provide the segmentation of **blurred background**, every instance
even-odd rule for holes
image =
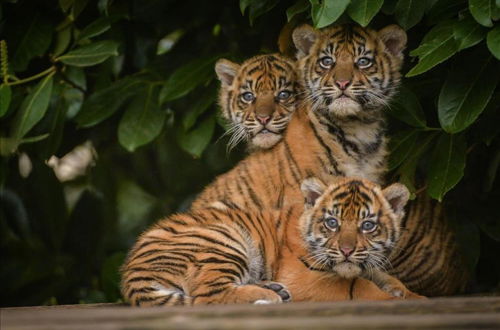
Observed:
[[[391,140],[390,181],[401,180],[413,191],[443,202],[449,220],[457,230],[457,239],[475,280],[470,285],[471,292],[500,292],[500,227],[498,166],[500,162],[500,96],[497,88],[500,77],[500,2],[491,0],[309,0],[218,0],[214,1],[176,0],[0,0],[0,151],[1,155],[0,188],[1,306],[41,305],[120,301],[118,269],[138,234],[154,221],[173,212],[185,210],[198,192],[218,174],[226,171],[245,155],[244,146],[228,152],[224,124],[217,116],[216,98],[218,85],[212,66],[221,56],[238,62],[257,54],[281,51],[293,57],[294,50],[289,36],[295,26],[306,22],[320,28],[336,22],[354,22],[377,29],[396,22],[407,31],[409,39],[403,86],[400,95],[387,110]]]

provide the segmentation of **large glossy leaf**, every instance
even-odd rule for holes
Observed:
[[[487,39],[487,44],[488,48],[493,55],[499,60],[500,60],[500,25],[499,25],[495,27],[495,28],[488,32]]]
[[[6,114],[10,104],[11,98],[11,87],[7,85],[3,84],[1,85],[0,86],[0,118],[4,116]]]
[[[344,12],[349,4],[350,0],[310,0],[311,6],[311,14],[314,26],[317,28],[322,28],[327,26],[335,22]]]
[[[291,21],[291,19],[297,15],[305,11],[309,8],[309,4],[310,5],[308,0],[297,0],[294,4],[286,10],[287,20],[287,21]]]
[[[373,18],[378,12],[381,8],[384,2],[383,0],[352,0],[347,8],[347,12],[352,19],[356,22],[364,27],[368,25]]]
[[[395,11],[396,20],[400,26],[407,30],[417,24],[422,18],[426,9],[427,1],[419,0],[399,0],[396,6]]]
[[[419,138],[419,131],[414,129],[399,132],[396,134],[390,137],[389,144],[390,153],[388,169],[392,170],[396,168],[406,159],[413,153],[414,146]]]
[[[442,134],[438,140],[432,155],[428,176],[428,187],[427,191],[430,196],[437,200],[441,201],[445,194],[457,184],[461,179],[464,172],[466,156],[466,142],[463,135],[456,135]]]
[[[469,9],[472,15],[476,21],[480,24],[484,26],[489,27],[494,26],[491,19],[495,4],[494,5],[493,0],[469,0]]]
[[[145,78],[139,76],[135,77],[131,76],[115,82],[109,86],[94,93],[84,101],[82,108],[75,119],[79,126],[84,127],[91,127],[98,124],[112,115],[132,96],[137,93],[137,91],[145,82]]]
[[[119,124],[118,131],[118,138],[121,145],[131,152],[137,148],[150,142],[160,134],[164,124],[166,116],[166,112],[161,110],[158,103],[158,94],[157,89],[152,85],[145,87],[145,91],[135,97],[131,103],[127,108],[124,115]]]
[[[454,36],[458,43],[459,51],[473,46],[477,44],[485,38],[487,29],[480,25],[472,18],[472,17],[468,16],[464,19],[456,22],[453,29]]]
[[[412,126],[422,128],[426,127],[426,122],[425,115],[423,111],[422,107],[418,98],[414,93],[414,92],[407,88],[403,86],[399,90],[397,95],[391,103],[389,109],[389,113],[393,116],[402,121]]]
[[[24,100],[14,119],[11,136],[14,140],[19,141],[25,136],[27,132],[37,124],[43,117],[48,107],[52,91],[53,79],[53,73],[47,76],[43,79],[35,86]]]
[[[82,30],[78,36],[78,39],[81,40],[88,38],[91,38],[99,35],[105,32],[111,28],[111,22],[109,18],[107,17],[102,17],[98,19],[91,23],[83,29]]]
[[[500,78],[500,66],[496,59],[495,59],[486,52],[481,51],[469,56],[465,57],[455,63],[447,77],[439,95],[438,107],[439,121],[444,130],[450,133],[454,133],[462,131],[475,121],[484,109],[489,101],[496,87]]]
[[[182,149],[187,152],[195,158],[199,158],[203,152],[210,142],[212,137],[215,125],[215,120],[213,116],[208,116],[191,130],[187,131],[180,129],[177,134],[177,140]]]
[[[424,38],[418,48],[410,52],[410,56],[419,56],[419,63],[410,70],[406,75],[408,77],[418,75],[427,71],[446,60],[456,53],[458,50],[458,44],[454,37],[453,30],[453,26],[454,22],[450,21],[446,21],[433,28]]]
[[[34,13],[33,17],[25,21],[21,21],[19,26],[14,27],[15,30],[12,37],[14,39],[10,45],[13,46],[9,57],[11,66],[14,71],[25,71],[30,60],[37,56],[42,56],[47,50],[50,45],[52,39],[53,27],[50,22],[39,14]]]
[[[105,40],[107,41],[98,41],[76,49],[65,54],[57,58],[56,60],[64,63],[70,65],[82,67],[91,66],[101,63],[110,57],[118,55],[117,49],[119,44],[114,41]]]
[[[279,0],[240,0],[240,10],[244,16],[246,10],[248,9],[250,25],[253,25],[255,19],[269,11],[276,6]]]
[[[199,59],[192,61],[176,70],[169,78],[164,85],[160,93],[160,103],[162,104],[166,102],[174,100],[186,95],[200,84],[205,83],[214,75],[214,63],[219,56],[206,59]]]
[[[190,130],[196,122],[199,116],[201,116],[214,102],[216,98],[216,94],[214,89],[208,89],[203,92],[200,96],[195,102],[187,111],[183,118],[182,122],[184,130]]]

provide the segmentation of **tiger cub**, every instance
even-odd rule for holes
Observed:
[[[227,134],[231,134],[228,148],[232,148],[241,141],[247,141],[250,150],[260,150],[270,148],[280,141],[294,111],[298,97],[299,87],[297,83],[298,79],[295,70],[295,62],[278,54],[269,55],[258,55],[247,60],[240,65],[225,59],[220,59],[216,64],[215,69],[217,76],[221,83],[219,94],[219,104],[221,108],[221,116],[226,120],[230,127]]]
[[[407,291],[401,283],[381,271],[385,256],[399,236],[399,228],[404,206],[409,194],[405,187],[397,183],[383,190],[378,186],[362,179],[345,179],[327,188],[316,179],[306,179],[302,185],[306,204],[305,213],[299,218],[302,207],[284,211],[276,210],[247,212],[241,209],[215,206],[185,214],[178,214],[160,221],[142,235],[131,250],[123,267],[122,294],[133,306],[250,303],[259,304],[278,303],[293,300],[334,300],[345,299],[335,288],[323,293],[322,299],[306,296],[302,293],[313,289],[315,283],[299,278],[294,278],[295,271],[294,266],[281,259],[281,251],[286,245],[283,240],[303,240],[307,252],[301,257],[310,261],[319,269],[334,277],[349,278],[363,276],[373,280],[382,290],[361,279],[355,289],[369,299],[390,299],[394,296],[404,295]],[[301,227],[302,237],[293,230],[285,229]],[[291,234],[297,237],[284,237]]]

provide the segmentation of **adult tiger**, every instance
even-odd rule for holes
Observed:
[[[294,41],[298,49],[301,83],[305,88],[304,102],[295,112],[282,141],[270,150],[257,151],[245,159],[231,171],[219,177],[203,191],[193,204],[192,209],[207,207],[216,201],[229,207],[235,206],[245,209],[279,208],[301,201],[300,182],[306,177],[315,176],[326,182],[332,176],[358,176],[380,184],[386,171],[385,163],[387,154],[383,110],[398,86],[403,56],[402,52],[406,44],[406,32],[394,25],[375,31],[352,25],[339,25],[320,31],[304,26],[294,30]],[[410,209],[404,224],[408,230],[403,233],[400,246],[404,248],[401,254],[392,256],[394,272],[411,290],[427,295],[443,295],[453,293],[463,289],[465,275],[459,261],[451,232],[433,216],[421,218],[421,212],[432,212],[439,210],[432,208],[419,209],[418,204],[427,202],[416,201]],[[425,238],[430,229],[429,237],[442,237],[440,241],[430,244]]]
[[[295,62],[278,54],[255,56],[245,61],[240,65],[225,59],[221,59],[216,63],[215,70],[221,83],[219,94],[219,105],[221,109],[221,116],[226,120],[230,127],[226,134],[230,134],[229,148],[233,147],[241,141],[246,141],[250,150],[268,149],[280,141],[299,100],[299,92],[298,77],[295,70]]]

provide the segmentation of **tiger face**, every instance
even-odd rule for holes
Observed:
[[[383,270],[389,253],[400,235],[401,220],[404,215],[404,207],[409,197],[408,189],[404,185],[397,183],[393,184],[382,190],[379,186],[365,179],[342,178],[332,185],[326,188],[318,179],[305,179],[301,186],[306,202],[305,211],[300,221],[301,233],[310,257],[314,265],[323,269],[332,271],[345,278],[357,277],[365,271],[376,269]]]
[[[363,117],[376,116],[378,110],[386,106],[393,95],[400,82],[400,71],[403,60],[402,52],[405,47],[407,38],[406,33],[399,27],[395,25],[390,25],[378,31],[363,28],[356,25],[339,25],[319,31],[306,25],[298,28],[293,32],[293,39],[298,51],[298,64],[302,82],[305,87],[306,97],[312,105],[313,110],[323,112],[336,119],[355,117]]]
[[[230,128],[227,132],[231,134],[229,148],[233,147],[241,141],[246,139],[251,149],[268,149],[281,140],[283,133],[288,124],[295,109],[296,100],[298,96],[298,80],[295,70],[295,63],[279,54],[254,56],[240,65],[224,59],[219,60],[216,64],[215,70],[221,83],[219,98],[219,104],[222,110],[222,116],[228,121]]]

